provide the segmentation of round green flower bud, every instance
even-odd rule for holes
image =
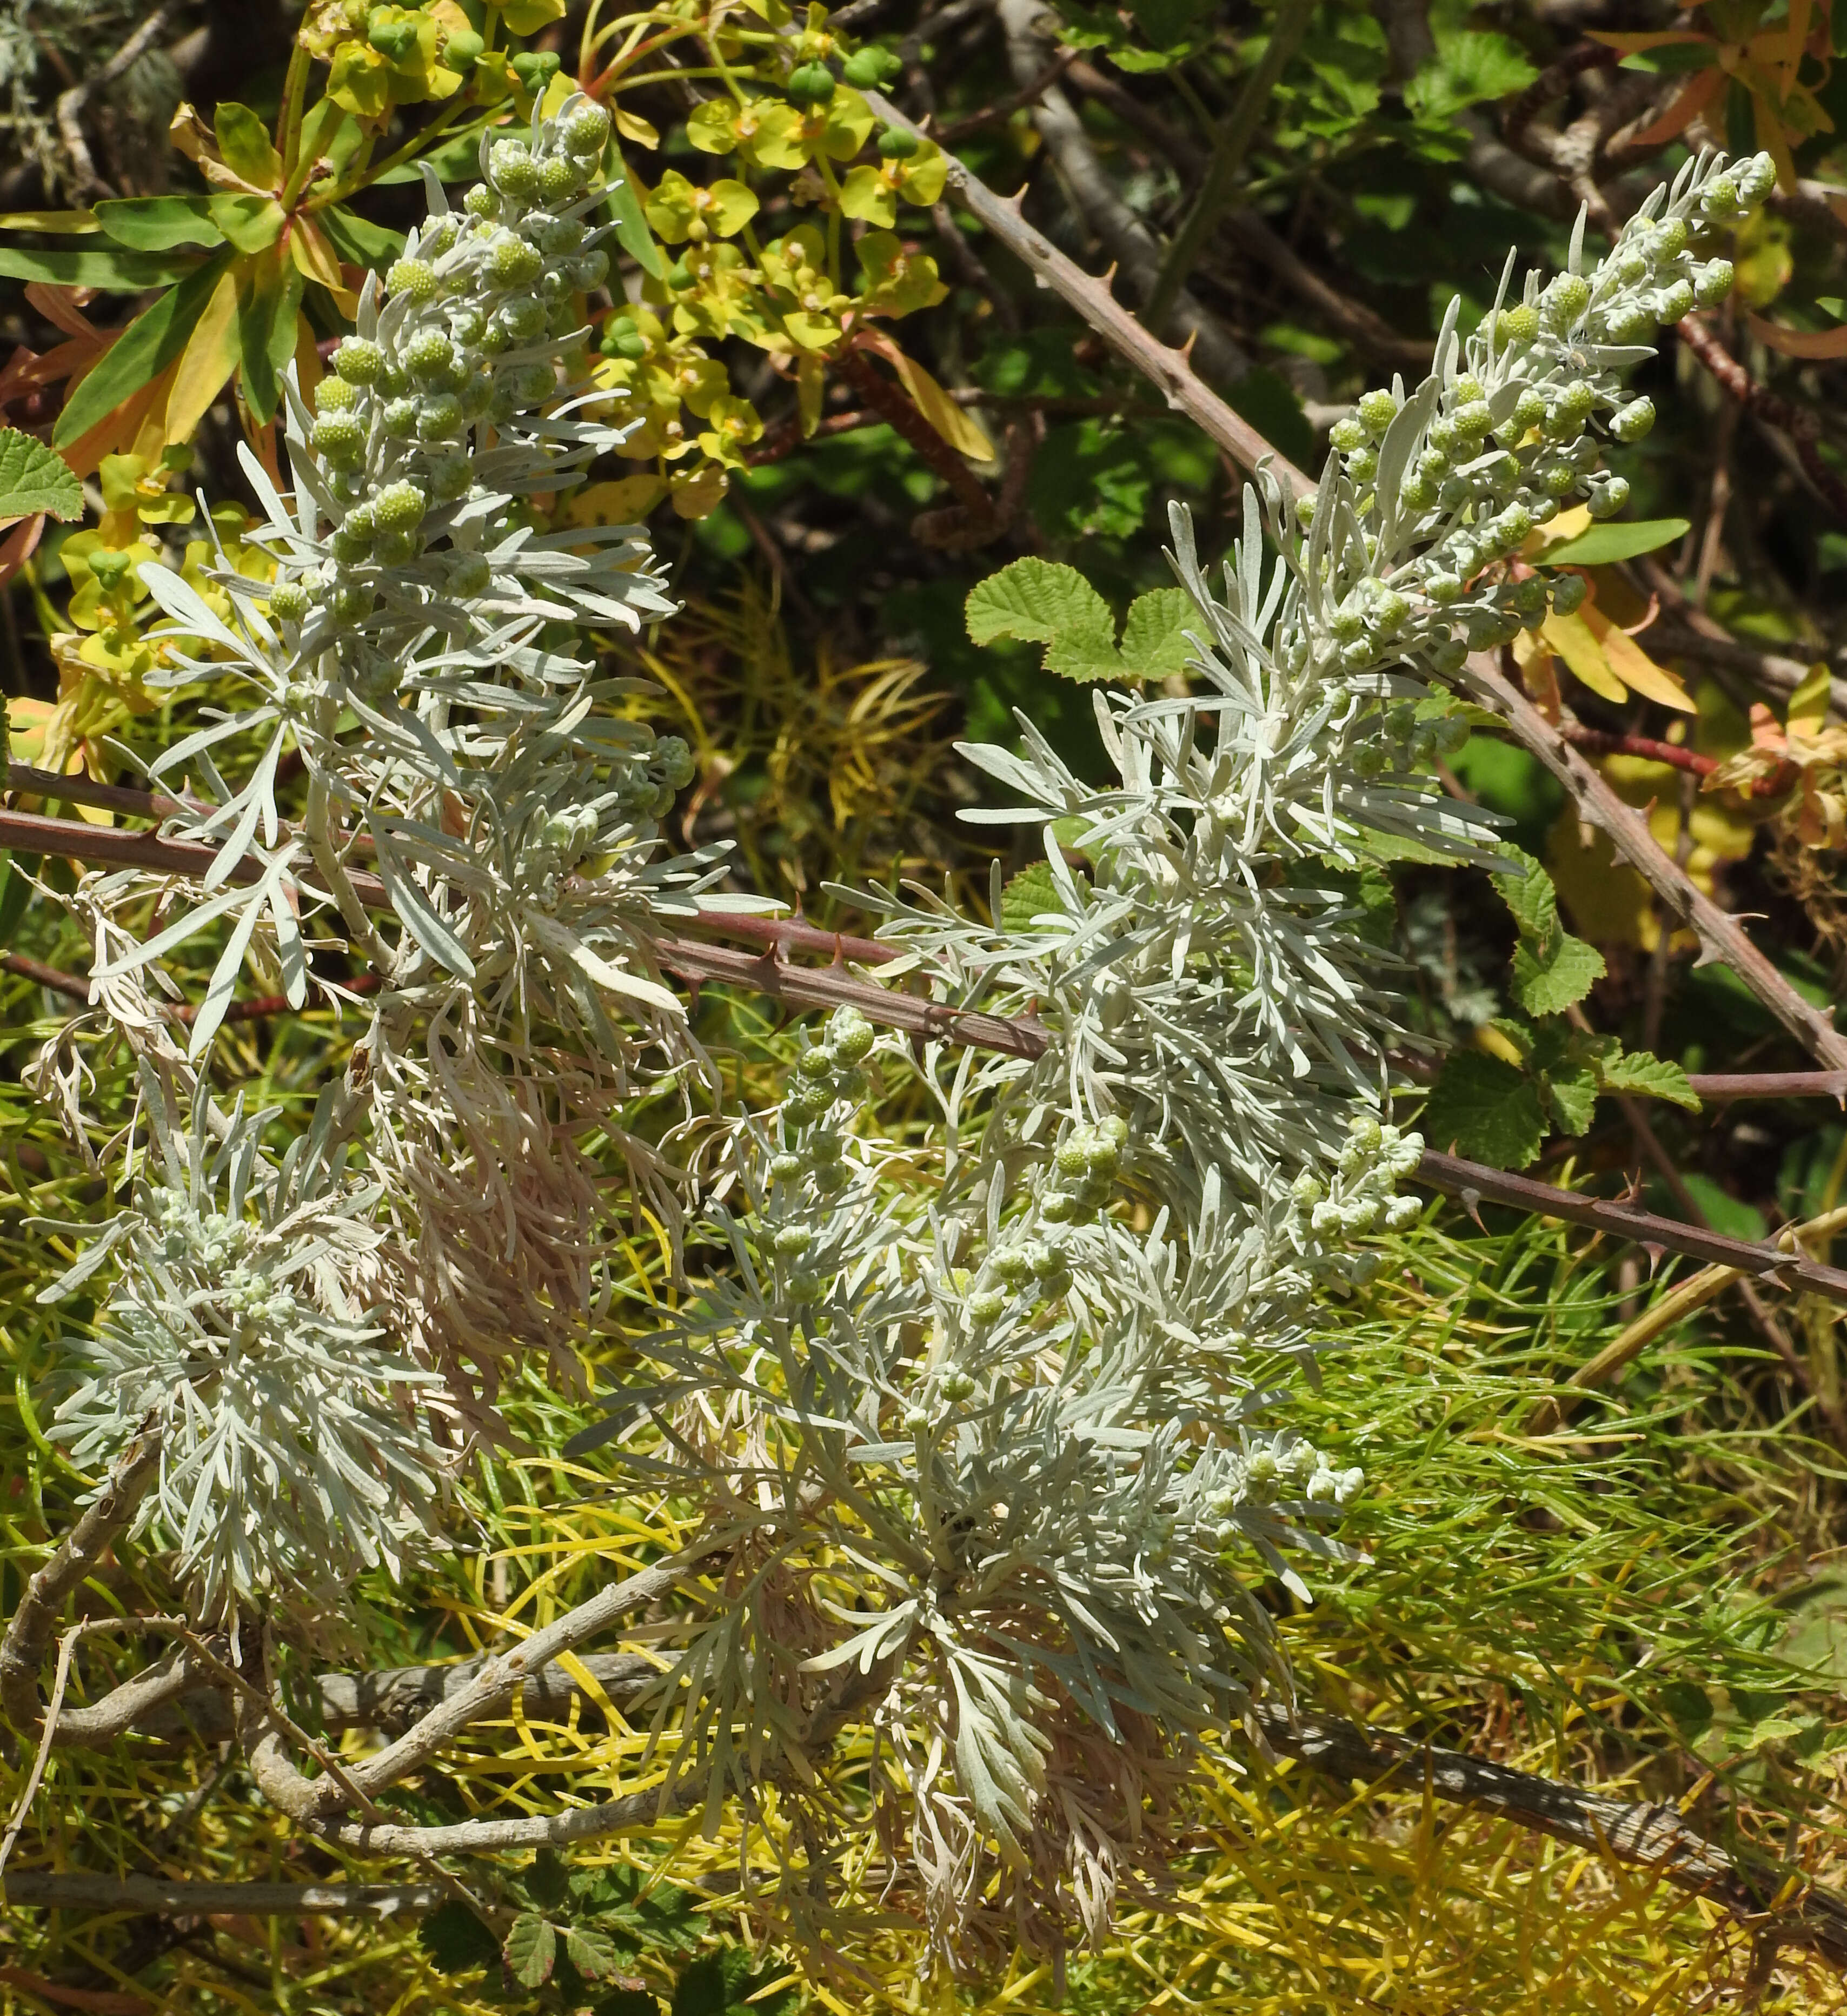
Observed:
[[[1500,347],[1525,346],[1532,343],[1539,333],[1540,321],[1536,308],[1524,304],[1500,312],[1495,329]]]
[[[1001,1293],[992,1289],[978,1291],[970,1297],[967,1305],[967,1313],[971,1321],[978,1325],[986,1327],[998,1320],[1005,1312],[1006,1299]]]
[[[1600,519],[1614,516],[1625,508],[1629,499],[1629,485],[1627,480],[1619,476],[1614,476],[1608,478],[1592,492],[1587,500],[1587,507],[1593,518]]]
[[[1492,412],[1486,401],[1477,399],[1460,405],[1453,415],[1453,423],[1458,432],[1467,440],[1479,441],[1487,436],[1492,428]]]
[[[569,277],[572,286],[579,291],[588,292],[603,284],[609,273],[609,261],[607,254],[599,247],[594,247],[571,263]]]
[[[1754,207],[1765,201],[1777,185],[1777,175],[1775,164],[1770,154],[1762,151],[1735,169],[1739,201],[1746,207]]]
[[[559,256],[574,251],[582,243],[586,229],[581,218],[553,218],[528,220],[534,241],[548,255]]]
[[[1075,1180],[1081,1179],[1089,1173],[1090,1165],[1089,1143],[1081,1131],[1073,1132],[1058,1145],[1054,1152],[1054,1165],[1061,1177]]]
[[[887,160],[905,160],[913,157],[919,152],[921,143],[918,137],[907,130],[895,127],[887,127],[880,132],[877,143],[877,150],[881,158]],[[850,64],[848,81],[851,81]]]
[[[367,430],[355,414],[337,410],[316,419],[310,430],[309,441],[316,454],[330,465],[351,466],[357,464],[365,453]]]
[[[1357,417],[1374,435],[1383,434],[1399,409],[1397,399],[1388,391],[1375,390],[1365,394],[1359,401],[1356,409]]]
[[[412,257],[397,260],[388,270],[386,284],[391,295],[405,294],[416,303],[423,304],[434,299],[441,290],[441,283],[432,264],[419,257]]]
[[[787,1283],[787,1296],[792,1303],[805,1305],[819,1300],[823,1291],[823,1285],[819,1277],[812,1273],[800,1271],[790,1274]]]
[[[299,623],[308,613],[311,601],[306,589],[300,581],[289,579],[275,581],[269,589],[268,600],[272,614],[281,621]]]
[[[1017,1290],[1023,1287],[1032,1276],[1035,1270],[1030,1257],[1024,1248],[1006,1247],[995,1252],[990,1256],[988,1265],[994,1274],[1009,1288]]]
[[[769,1165],[772,1177],[779,1181],[791,1181],[797,1179],[803,1175],[805,1166],[802,1157],[785,1151],[773,1156]]]
[[[1553,401],[1543,423],[1543,431],[1550,439],[1567,441],[1576,440],[1594,407],[1594,395],[1589,384],[1576,380],[1561,390]]]
[[[451,439],[462,429],[463,416],[459,403],[452,394],[440,394],[419,401],[416,425],[417,438],[426,442],[438,442]]]
[[[864,1071],[856,1068],[848,1068],[841,1073],[835,1083],[835,1096],[841,1100],[855,1103],[863,1100],[869,1089],[869,1082]]]
[[[1734,269],[1730,261],[1717,258],[1699,267],[1694,282],[1695,297],[1700,306],[1709,308],[1720,305],[1731,293],[1734,280]]]
[[[1345,473],[1356,484],[1363,484],[1371,481],[1376,477],[1379,458],[1374,450],[1368,446],[1348,458]]]
[[[1541,297],[1541,313],[1546,326],[1562,333],[1575,326],[1590,304],[1591,292],[1590,283],[1580,275],[1562,273],[1557,275],[1548,283]]]
[[[1544,578],[1534,574],[1515,583],[1506,592],[1506,599],[1509,606],[1523,615],[1543,615],[1547,605],[1547,582]]]
[[[785,1094],[783,1110],[787,1118],[799,1126],[821,1118],[831,1107],[833,1100],[827,1089],[800,1081]]]
[[[496,319],[515,341],[522,344],[531,342],[544,333],[545,319],[543,308],[536,300],[528,297],[507,302],[497,311]]]
[[[825,104],[832,99],[837,87],[834,77],[824,63],[811,61],[800,65],[792,70],[783,88],[791,103],[804,108]]]
[[[1313,522],[1316,509],[1316,499],[1310,495],[1297,498],[1294,506],[1294,514],[1298,527],[1305,533],[1310,529]]]
[[[487,177],[495,190],[501,195],[528,202],[539,193],[539,165],[523,140],[509,138],[495,141],[489,151]]]
[[[1653,427],[1656,413],[1651,401],[1646,397],[1639,398],[1617,412],[1610,422],[1610,432],[1619,441],[1628,444],[1644,438]]]
[[[484,417],[491,403],[494,389],[491,381],[483,373],[475,372],[465,377],[457,395],[465,421],[470,423]]]
[[[390,568],[406,566],[421,555],[422,544],[421,536],[415,531],[380,531],[374,542],[373,556],[379,564]]]
[[[322,414],[351,410],[355,406],[358,396],[356,387],[340,376],[330,374],[320,380],[315,391],[314,402],[317,412]]]
[[[1366,447],[1370,439],[1366,429],[1356,418],[1348,417],[1337,422],[1330,430],[1330,444],[1334,448],[1345,455],[1350,455]]]
[[[696,773],[696,764],[690,746],[681,736],[669,735],[657,737],[653,753],[653,763],[664,782],[676,791],[691,783]],[[833,1044],[837,1053],[845,1055],[837,1042]]]
[[[477,218],[490,218],[498,212],[498,200],[493,191],[484,185],[477,184],[470,187],[463,196],[463,207],[468,214]]]
[[[1536,473],[1537,481],[1546,495],[1556,499],[1572,494],[1578,486],[1579,475],[1575,465],[1570,461],[1561,459],[1542,463]]]
[[[509,291],[531,287],[543,270],[543,257],[536,248],[517,238],[507,236],[495,245],[487,262],[487,277],[495,288]]]
[[[1446,572],[1435,572],[1427,576],[1423,584],[1424,592],[1431,602],[1440,607],[1449,607],[1460,599],[1464,592],[1464,582],[1456,574]]]
[[[876,1033],[870,1022],[857,1010],[844,1006],[831,1017],[829,1026],[829,1042],[834,1053],[849,1064],[859,1064],[871,1053],[876,1041]]]
[[[1076,1200],[1068,1193],[1057,1189],[1045,1192],[1040,1201],[1040,1215],[1045,1221],[1053,1223],[1069,1222],[1077,1213]]]
[[[406,365],[414,378],[427,382],[445,383],[449,380],[457,362],[451,339],[443,330],[427,328],[413,336],[403,352]]]
[[[372,587],[359,582],[345,581],[335,584],[327,592],[325,603],[330,615],[340,622],[358,622],[371,614],[376,598]]]
[[[487,592],[491,581],[491,565],[485,556],[478,553],[463,552],[449,555],[447,570],[447,586],[451,595],[463,598],[477,596]]]
[[[1387,589],[1374,600],[1372,610],[1374,626],[1380,635],[1388,638],[1396,632],[1410,617],[1412,606],[1404,596],[1395,590]]]
[[[604,105],[585,99],[571,105],[560,121],[557,130],[559,139],[567,152],[581,159],[592,160],[600,157],[608,141],[611,124],[610,115]]]
[[[1334,611],[1328,619],[1328,630],[1337,643],[1348,644],[1363,638],[1366,628],[1366,619],[1362,610],[1348,604]]]
[[[514,372],[512,390],[522,406],[529,407],[542,404],[556,392],[557,380],[551,365],[535,363],[519,368]]]
[[[1437,502],[1438,493],[1437,484],[1420,470],[1409,477],[1402,488],[1400,495],[1402,506],[1413,513],[1426,512]]]
[[[802,1053],[797,1060],[797,1068],[801,1075],[808,1080],[830,1084],[838,1067],[838,1061],[832,1050],[823,1046],[815,1046]]]
[[[1461,670],[1468,657],[1468,646],[1460,637],[1446,634],[1436,639],[1427,647],[1426,656],[1434,671],[1442,675],[1452,675]]]
[[[399,480],[381,488],[373,502],[373,515],[375,525],[382,531],[401,531],[413,529],[422,521],[427,506],[423,493],[413,482]]]
[[[1687,280],[1682,279],[1676,281],[1658,296],[1654,304],[1654,311],[1660,324],[1668,326],[1677,323],[1693,311],[1696,304],[1694,289]]]
[[[779,1258],[799,1258],[806,1254],[813,1244],[815,1234],[808,1226],[791,1224],[780,1227],[775,1233],[772,1241],[774,1250]]]
[[[583,185],[584,170],[581,164],[564,155],[553,155],[541,164],[538,177],[538,198],[549,207],[558,207],[575,197]]]
[[[827,1165],[839,1163],[843,1155],[842,1143],[837,1135],[828,1133],[817,1133],[808,1145],[812,1161],[825,1168]]]
[[[1576,573],[1562,572],[1550,578],[1547,584],[1551,608],[1561,615],[1569,615],[1582,607],[1588,592],[1588,585],[1584,576]]]
[[[1499,513],[1494,522],[1496,543],[1506,551],[1510,551],[1518,547],[1530,535],[1533,528],[1532,514],[1523,504],[1516,502],[1508,506]]]
[[[357,565],[367,559],[372,552],[373,536],[370,525],[356,524],[350,520],[333,530],[328,542],[334,559],[344,566]]]
[[[1655,225],[1650,237],[1650,250],[1657,261],[1665,262],[1675,259],[1686,249],[1689,239],[1688,229],[1683,219],[1670,217]]]
[[[1741,207],[1737,185],[1729,176],[1721,175],[1708,182],[1701,193],[1701,203],[1702,211],[1708,218],[1723,219],[1736,214]]]
[[[384,351],[376,342],[355,336],[344,338],[336,347],[333,358],[334,369],[340,378],[355,386],[374,386],[383,376],[387,365]]]

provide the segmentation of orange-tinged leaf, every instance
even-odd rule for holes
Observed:
[[[1582,683],[1600,697],[1620,705],[1626,698],[1626,687],[1612,670],[1595,633],[1580,612],[1567,615],[1554,613],[1546,617],[1540,635]]]
[[[229,378],[239,360],[236,279],[234,270],[228,269],[221,277],[178,362],[164,419],[165,441],[168,445],[188,440]]]
[[[1794,738],[1813,740],[1825,726],[1832,694],[1832,679],[1830,668],[1825,661],[1816,661],[1793,691],[1788,704],[1786,718],[1788,734]]]
[[[1631,635],[1591,603],[1587,603],[1573,620],[1582,621],[1595,640],[1608,670],[1623,686],[1657,704],[1688,714],[1697,712],[1696,704],[1679,679],[1651,659]]]
[[[958,452],[973,460],[994,461],[996,451],[985,434],[972,417],[953,401],[931,376],[886,336],[869,334],[862,341],[891,362],[913,402],[934,430]]]
[[[1748,318],[1752,334],[1766,346],[1784,355],[1809,360],[1824,360],[1847,356],[1847,322],[1824,331],[1798,331],[1783,328],[1752,312]]]
[[[1698,72],[1687,81],[1660,115],[1634,135],[1633,144],[1638,146],[1661,146],[1681,132],[1708,106],[1724,85],[1726,78],[1723,70],[1716,67]]]
[[[1714,37],[1694,31],[1676,30],[1637,33],[1590,31],[1588,38],[1625,54],[1638,54],[1664,46],[1698,44],[1713,45]]]
[[[136,435],[151,412],[155,417],[157,432],[177,365],[170,365],[139,389],[93,427],[59,450],[79,477],[93,474],[105,456],[137,445]],[[156,439],[153,451],[157,455],[164,439]]]

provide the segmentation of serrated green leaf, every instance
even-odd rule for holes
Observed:
[[[1029,557],[1016,561],[977,585],[967,598],[966,613],[968,634],[974,643],[985,645],[1004,636],[1049,644],[1059,639],[1083,639],[1093,644],[1096,654],[1114,656],[1114,621],[1107,604],[1081,573],[1069,566]]]
[[[1034,931],[1035,916],[1047,913],[1062,914],[1064,909],[1050,866],[1041,861],[1009,880],[1002,893],[1000,923],[1008,934],[1024,934]]]
[[[1536,1016],[1556,1015],[1583,999],[1596,981],[1608,970],[1602,955],[1594,946],[1563,932],[1542,952],[1523,941],[1514,951],[1512,969],[1513,991],[1527,1012]]]
[[[1604,1090],[1662,1098],[1690,1111],[1699,1111],[1701,1103],[1682,1066],[1672,1060],[1660,1058],[1647,1051],[1623,1051],[1600,1060],[1600,1079]]]
[[[1557,904],[1556,891],[1550,874],[1536,859],[1509,844],[1500,850],[1503,858],[1514,866],[1515,872],[1495,873],[1495,884],[1513,916],[1521,938],[1543,947],[1550,945],[1561,928]]]
[[[556,1850],[548,1846],[539,1849],[525,1874],[524,1887],[527,1895],[541,1911],[556,1910],[564,1903],[571,1888],[570,1867]]]
[[[208,198],[200,196],[164,196],[105,200],[95,205],[95,215],[103,232],[117,243],[134,251],[158,252],[185,247],[210,248],[221,243],[223,236],[211,215]]]
[[[1535,1082],[1503,1060],[1473,1049],[1454,1053],[1446,1061],[1428,1100],[1419,1126],[1431,1145],[1498,1168],[1518,1170],[1537,1157],[1544,1137],[1544,1117]]]
[[[1042,667],[1048,672],[1079,682],[1088,682],[1125,675],[1125,668],[1109,637],[1075,632],[1060,634],[1046,646]]]
[[[490,1929],[461,1901],[451,1899],[424,1918],[418,1929],[418,1942],[434,1966],[446,1973],[455,1974],[488,1968],[501,1959],[501,1948]]]
[[[1184,632],[1190,624],[1197,628],[1200,618],[1190,596],[1181,589],[1154,590],[1137,598],[1130,606],[1125,623],[1121,649],[1122,665],[1128,675],[1158,681],[1186,671],[1192,651]]]
[[[59,455],[34,437],[11,427],[0,427],[0,520],[44,513],[66,521],[81,517],[83,509],[81,484]]]
[[[1604,564],[1636,557],[1683,539],[1689,529],[1689,521],[1678,518],[1593,524],[1575,537],[1546,548],[1540,557],[1543,565],[1590,566]]]
[[[550,1978],[556,1964],[557,1943],[555,1929],[549,1921],[532,1913],[523,1913],[514,1921],[502,1952],[507,1968],[521,1985],[534,1989],[541,1986]]]
[[[1587,1063],[1574,1071],[1549,1071],[1541,1079],[1541,1091],[1557,1131],[1577,1137],[1586,1132],[1594,1118],[1599,1080],[1594,1067]]]
[[[564,1942],[566,1957],[585,1981],[594,1982],[627,1975],[621,1954],[608,1934],[592,1925],[574,1924],[566,1928]]]

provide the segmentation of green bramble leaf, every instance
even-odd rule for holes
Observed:
[[[1602,954],[1584,941],[1562,932],[1554,943],[1539,952],[1524,941],[1514,951],[1512,972],[1514,992],[1527,1012],[1536,1016],[1557,1015],[1585,997],[1596,980],[1604,976],[1607,970]]]
[[[1435,52],[1404,87],[1406,106],[1420,118],[1442,121],[1482,101],[1506,97],[1532,83],[1539,74],[1518,44],[1503,34],[1491,32],[1437,31]]]
[[[1541,1088],[1544,1101],[1559,1132],[1575,1136],[1584,1135],[1593,1121],[1599,1085],[1595,1064],[1586,1060],[1574,1069],[1549,1071],[1542,1078]]]
[[[458,1899],[450,1899],[425,1918],[418,1928],[418,1942],[433,1965],[445,1973],[455,1974],[484,1970],[495,1965],[501,1958],[501,1948],[491,1931],[468,1906]]]
[[[1428,1099],[1419,1125],[1432,1147],[1507,1170],[1524,1168],[1538,1157],[1546,1131],[1538,1089],[1526,1075],[1503,1060],[1475,1049],[1457,1050],[1447,1060]]]
[[[59,455],[32,437],[12,427],[0,427],[0,521],[43,513],[64,520],[77,519],[84,511],[81,484]]]
[[[550,1977],[556,1964],[557,1942],[555,1929],[549,1921],[532,1913],[524,1913],[517,1918],[507,1936],[502,1953],[508,1969],[522,1985],[535,1989],[542,1985]]]
[[[555,1910],[563,1905],[570,1892],[571,1873],[568,1866],[554,1849],[540,1848],[526,1874],[524,1888],[528,1897],[541,1910]]]
[[[1596,524],[1575,537],[1546,549],[1542,556],[1543,565],[1593,566],[1634,558],[1682,540],[1689,529],[1689,521],[1683,518]]]
[[[1065,908],[1050,865],[1041,861],[1009,880],[1002,895],[1000,921],[1003,929],[1010,934],[1027,934],[1036,929],[1035,919],[1046,913],[1064,916]]]
[[[1125,622],[1121,648],[1121,658],[1141,676],[1154,681],[1184,672],[1193,651],[1185,633],[1188,626],[1198,627],[1199,614],[1184,589],[1154,590],[1139,597],[1131,604]]]
[[[1139,599],[1131,609],[1121,651],[1116,647],[1114,618],[1108,604],[1080,572],[1068,565],[1029,557],[1016,561],[978,585],[966,600],[966,618],[970,640],[985,646],[1006,637],[1042,643],[1044,669],[1083,683],[1107,679],[1163,678],[1184,668],[1189,651],[1182,630],[1190,601],[1182,590],[1155,591]]]
[[[1550,875],[1536,858],[1510,844],[1500,849],[1503,858],[1514,866],[1514,872],[1495,873],[1495,884],[1512,915],[1522,939],[1546,947],[1562,928],[1558,914],[1555,887]]]
[[[592,1925],[574,1924],[566,1928],[564,1941],[565,1954],[573,1967],[588,1982],[618,1978],[625,1985],[634,1985],[615,1943],[607,1933]]]
[[[1690,1111],[1699,1111],[1701,1103],[1682,1066],[1673,1060],[1660,1058],[1647,1051],[1622,1051],[1600,1060],[1599,1071],[1601,1089],[1608,1093],[1634,1093],[1663,1099]]]

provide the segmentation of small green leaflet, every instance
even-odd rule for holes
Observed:
[[[1664,1099],[1692,1111],[1700,1110],[1701,1103],[1683,1067],[1674,1060],[1660,1058],[1646,1051],[1624,1052],[1602,1060],[1599,1068],[1602,1089],[1609,1093],[1631,1093]]]
[[[1158,590],[1138,598],[1129,610],[1120,652],[1115,643],[1115,619],[1107,603],[1077,570],[1064,564],[1028,557],[1013,563],[971,590],[965,606],[968,635],[978,645],[1010,637],[1043,644],[1045,670],[1076,680],[1164,679],[1184,669],[1191,652],[1183,628],[1192,610],[1183,590]]]
[[[1427,1102],[1419,1126],[1432,1147],[1498,1168],[1518,1170],[1537,1157],[1544,1139],[1545,1123],[1538,1088],[1524,1072],[1501,1059],[1474,1049],[1459,1049],[1448,1058]]]
[[[1568,934],[1563,934],[1544,952],[1537,952],[1525,941],[1514,949],[1511,981],[1518,999],[1528,1013],[1538,1017],[1559,1014],[1584,998],[1595,981],[1608,970],[1602,954],[1593,946]]]
[[[1575,537],[1547,548],[1541,556],[1543,564],[1587,566],[1604,564],[1639,556],[1681,540],[1690,529],[1689,522],[1683,518],[1594,524]]]
[[[516,1919],[506,1939],[502,1954],[508,1969],[523,1986],[538,1989],[550,1978],[556,1964],[557,1942],[556,1931],[549,1921],[532,1913],[524,1913]]]
[[[32,437],[11,427],[0,427],[0,520],[11,520],[43,513],[66,521],[80,517],[84,508],[80,481],[59,455]]]

